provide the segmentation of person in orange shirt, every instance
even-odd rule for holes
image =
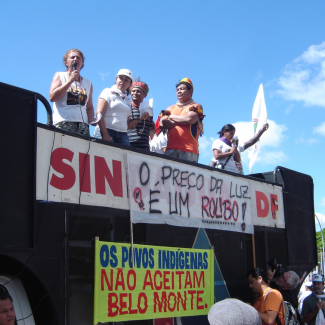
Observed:
[[[176,94],[178,100],[175,105],[170,106],[161,114],[163,115],[160,120],[160,129],[168,129],[168,139],[167,148],[164,154],[172,157],[194,162],[198,162],[199,156],[198,136],[203,133],[203,126],[202,121],[204,116],[203,113],[203,109],[201,105],[193,100],[192,96],[194,89],[192,81],[188,78],[183,78],[176,86]]]
[[[254,303],[253,306],[258,312],[261,319],[263,325],[267,325],[280,324],[284,325],[284,305],[283,298],[281,294],[278,290],[270,288],[268,285],[268,281],[266,273],[260,268],[255,268],[248,272],[247,276],[249,283],[249,287],[258,298]]]

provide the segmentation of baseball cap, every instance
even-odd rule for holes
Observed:
[[[255,325],[261,325],[261,319],[256,309],[249,305],[237,299],[230,298],[221,301],[213,305],[210,309],[208,314],[208,318],[210,325],[248,325],[246,324]]]
[[[133,74],[130,70],[126,69],[120,69],[119,72],[118,72],[116,77],[119,76],[124,75],[122,76],[126,76],[132,79],[130,80],[133,80]]]
[[[314,276],[312,280],[312,282],[324,282],[322,275],[317,274],[315,275]]]

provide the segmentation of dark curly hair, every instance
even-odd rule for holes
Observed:
[[[188,91],[189,90],[193,90],[191,86],[187,83],[184,82],[180,82],[176,84],[176,89],[181,85],[185,85]]]
[[[236,130],[234,126],[231,124],[228,124],[224,125],[222,129],[218,132],[216,133],[220,135],[220,139],[222,136],[223,138],[224,132],[228,132],[234,130]]]
[[[252,278],[258,279],[259,276],[261,276],[263,281],[266,283],[268,283],[268,280],[267,275],[263,269],[259,268],[254,268],[247,272],[246,276],[247,278],[251,275]]]

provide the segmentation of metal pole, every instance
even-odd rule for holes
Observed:
[[[131,221],[130,222],[130,228],[131,244],[131,256],[132,264],[132,268],[134,268],[134,257],[133,253],[134,255],[133,240],[133,225]]]
[[[252,242],[253,258],[253,267],[256,268],[256,261],[255,246],[255,238],[253,233],[252,236]]]
[[[324,275],[324,235],[322,230],[322,234],[323,246],[323,271],[322,275]],[[323,221],[323,216],[325,211],[324,210],[320,220],[321,224]]]
[[[324,239],[323,232],[320,221],[319,220],[316,214],[315,215],[315,216],[319,224],[321,232],[322,238],[322,247],[321,262],[322,270],[321,274],[325,273],[324,272]]]

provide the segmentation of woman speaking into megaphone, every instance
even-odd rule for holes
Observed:
[[[222,129],[218,133],[220,136],[220,138],[214,141],[212,147],[214,157],[209,164],[210,166],[234,172],[238,173],[243,174],[243,170],[241,162],[240,152],[242,152],[256,143],[264,132],[268,129],[269,125],[267,123],[263,125],[262,129],[257,132],[254,137],[249,140],[250,141],[245,142],[243,146],[238,146],[238,138],[235,134],[236,129],[232,124],[228,124],[224,125]]]

